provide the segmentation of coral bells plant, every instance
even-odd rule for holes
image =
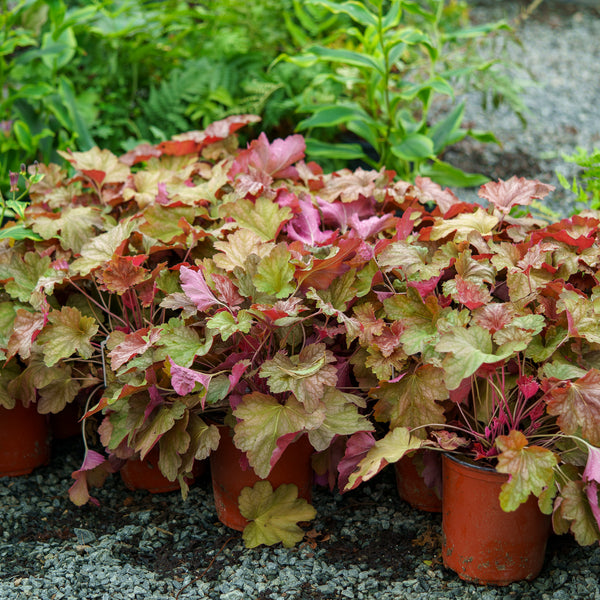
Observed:
[[[444,195],[430,215],[420,215],[413,229],[380,246],[374,257],[383,274],[382,284],[375,286],[377,300],[356,304],[354,314],[361,319],[361,354],[365,367],[363,381],[370,397],[375,399],[374,419],[388,426],[387,433],[378,439],[371,433],[360,432],[351,437],[339,469],[342,485],[349,490],[408,453],[424,447],[460,453],[510,475],[499,498],[503,510],[512,511],[534,493],[543,512],[553,514],[554,528],[559,533],[571,530],[581,545],[600,540],[599,475],[600,415],[597,388],[599,382],[597,313],[599,244],[597,213],[583,214],[549,225],[527,216],[515,217],[513,208],[543,197],[552,188],[543,184],[514,177],[482,186],[480,196],[489,201],[489,208],[462,204]],[[375,359],[384,354],[389,362],[381,368]]]

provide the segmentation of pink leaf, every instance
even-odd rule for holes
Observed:
[[[263,172],[275,178],[296,177],[298,172],[294,169],[290,168],[292,164],[300,160],[304,157],[306,145],[303,137],[297,134],[290,136],[285,139],[276,139],[270,144],[265,134],[261,133],[258,139],[252,141],[247,150],[241,151],[232,166],[228,176],[233,178],[240,173],[247,173],[251,167]]]
[[[340,490],[344,490],[348,482],[350,476],[356,469],[360,461],[365,457],[367,453],[376,441],[373,435],[369,432],[360,431],[354,434],[348,439],[344,456],[338,465],[338,471],[339,475],[338,482],[338,486]],[[361,478],[356,481],[356,485],[360,484]]]
[[[111,361],[111,368],[115,371],[125,364],[134,356],[142,354],[156,342],[160,336],[160,329],[153,329],[144,328],[127,335],[124,341],[117,345],[109,354]]]
[[[418,177],[415,178],[415,184],[425,195],[425,200],[431,198],[437,205],[442,213],[443,214],[447,212],[452,206],[460,202],[456,196],[447,188],[443,190],[441,186],[427,177]]]
[[[388,213],[380,217],[376,216],[372,216],[361,221],[356,214],[350,215],[348,222],[353,232],[360,238],[364,240],[378,233],[396,221],[396,219],[393,215]]]
[[[507,181],[489,182],[481,187],[478,195],[482,198],[486,199],[496,207],[501,213],[508,214],[513,206],[520,205],[530,205],[533,199],[542,199],[551,191],[555,189],[554,186],[544,184],[536,180],[530,180],[513,176]]]
[[[588,498],[593,515],[600,528],[600,508],[598,500],[598,494],[599,490],[598,485],[600,482],[600,449],[590,445],[587,463],[583,473],[583,479],[586,484],[586,494]]]
[[[315,208],[310,200],[303,200],[298,201],[301,213],[295,216],[286,226],[286,231],[290,239],[300,241],[311,246],[330,243],[332,235],[332,233],[323,233],[320,228],[321,223],[319,211]]]
[[[180,270],[180,277],[182,288],[187,296],[192,300],[200,311],[204,311],[218,303],[217,299],[206,283],[201,270],[195,270],[191,268],[183,266]]]
[[[216,273],[212,273],[212,279],[223,303],[230,308],[236,307],[243,303],[244,299],[239,293],[237,288],[229,277]]]
[[[317,197],[317,202],[323,216],[323,220],[325,224],[331,224],[340,228],[344,233],[347,229],[351,218],[360,219],[365,217],[368,218],[374,215],[374,202],[372,198],[362,196],[358,199],[351,202],[344,202],[338,201],[332,202],[328,202]]]
[[[171,368],[171,383],[175,391],[181,396],[183,396],[192,392],[196,384],[199,383],[207,390],[211,379],[211,375],[192,370],[178,365],[169,357]]]

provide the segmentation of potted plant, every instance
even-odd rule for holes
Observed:
[[[600,539],[597,466],[600,438],[595,387],[599,375],[595,359],[598,342],[594,304],[599,289],[594,268],[598,261],[597,214],[578,215],[550,225],[516,208],[546,195],[550,186],[516,178],[483,185],[479,195],[490,201],[490,208],[462,204],[445,195],[443,214],[437,213],[439,206],[413,229],[375,254],[385,278],[379,294],[382,300],[369,306],[371,328],[396,330],[395,368],[369,380],[375,419],[388,426],[380,440],[367,433],[351,437],[339,473],[345,489],[351,489],[405,455],[424,448],[445,451],[445,480],[460,456],[504,478],[499,489],[479,503],[488,522],[493,512],[492,497],[499,513],[509,516],[529,503],[538,511],[541,533],[524,535],[541,541],[533,557],[520,559],[509,553],[508,564],[496,556],[474,557],[473,548],[462,544],[471,540],[475,531],[463,525],[461,541],[450,540],[451,518],[456,512],[476,523],[474,514],[465,507],[451,508],[451,495],[456,497],[456,479],[444,488],[453,492],[443,497],[444,562],[466,579],[503,585],[518,578],[534,578],[542,565],[545,540],[543,515],[551,515],[556,533],[572,532],[579,543],[588,544]],[[487,548],[497,548],[507,557],[506,544],[520,536],[519,526],[504,522],[505,540],[497,531]],[[377,335],[362,339],[364,356],[374,356],[383,350]],[[501,574],[490,571],[497,561],[503,567]],[[366,314],[365,307],[355,306],[356,315]]]
[[[171,481],[177,480],[184,491],[195,462],[216,450],[221,435],[215,423],[228,423],[234,432],[233,441],[260,478],[267,476],[284,450],[300,437],[308,438],[311,449],[325,454],[331,443],[372,426],[363,415],[364,399],[351,393],[348,360],[353,351],[346,342],[347,308],[370,289],[373,267],[365,239],[396,223],[391,215],[376,215],[373,192],[390,184],[389,174],[340,172],[329,176],[302,161],[304,142],[300,135],[271,143],[263,136],[238,151],[233,132],[255,117],[242,116],[215,123],[202,132],[190,132],[156,146],[142,145],[120,158],[98,148],[82,153],[63,153],[76,170],[73,176],[53,165],[39,167],[45,178],[30,189],[31,204],[24,213],[24,222],[37,237],[14,244],[3,278],[8,289],[26,278],[28,286],[9,341],[13,356],[25,362],[22,380],[43,395],[52,382],[62,392],[52,400],[52,409],[71,401],[82,387],[90,390],[85,417],[103,415],[97,431],[109,457],[89,448],[70,492],[78,505],[90,499],[88,486],[101,484],[106,475],[138,455],[144,459],[158,447],[158,469]],[[323,196],[319,201],[310,196],[318,188]]]

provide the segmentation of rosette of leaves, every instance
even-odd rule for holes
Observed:
[[[439,195],[445,214],[422,220],[416,227],[381,248],[375,258],[384,276],[378,300],[356,304],[353,315],[362,323],[360,361],[364,364],[363,383],[375,401],[373,415],[389,429],[382,438],[362,432],[350,437],[340,468],[340,485],[350,489],[379,472],[385,465],[421,448],[464,453],[511,476],[499,496],[503,510],[514,510],[532,494],[538,497],[541,511],[553,514],[555,531],[562,533],[570,530],[581,545],[600,540],[599,478],[600,412],[596,383],[599,378],[597,320],[599,241],[597,215],[575,216],[553,224],[545,224],[528,216],[514,217],[513,207],[527,205],[548,193],[550,187],[535,181],[514,178],[484,185],[479,195],[490,202],[489,209],[457,203]]]

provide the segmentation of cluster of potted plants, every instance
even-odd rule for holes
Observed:
[[[444,558],[463,578],[500,583],[487,573],[469,571],[473,553],[450,539],[453,495],[460,487],[449,479],[454,463],[470,461],[503,478],[502,487],[480,504],[509,516],[532,504],[539,516],[542,546],[549,531],[547,515],[552,513],[555,532],[571,531],[582,545],[599,539],[600,423],[597,311],[600,219],[587,213],[551,225],[518,209],[547,194],[549,186],[516,178],[480,188],[489,208],[465,203],[424,177],[411,184],[395,180],[392,171],[343,170],[325,175],[316,163],[304,163],[304,140],[299,134],[269,142],[263,134],[241,150],[234,132],[257,117],[242,114],[154,146],[143,145],[119,158],[105,150],[62,154],[74,169],[40,165],[29,191],[31,203],[15,217],[20,235],[1,241],[0,278],[4,285],[0,314],[1,370],[0,403],[9,410],[17,403],[37,406],[39,414],[57,413],[76,402],[85,421],[96,419],[100,449],[88,449],[69,493],[77,505],[91,500],[89,489],[120,468],[124,477],[139,461],[185,495],[200,462],[210,457],[217,512],[224,523],[242,530],[248,546],[279,541],[291,546],[304,535],[296,523],[311,519],[315,512],[308,505],[314,469],[320,481],[349,491],[390,464],[416,454],[426,482],[442,481],[435,455],[444,455]],[[532,578],[540,568],[528,563],[513,578]],[[237,467],[234,491],[219,477]],[[286,460],[297,462],[303,478],[296,480]]]

